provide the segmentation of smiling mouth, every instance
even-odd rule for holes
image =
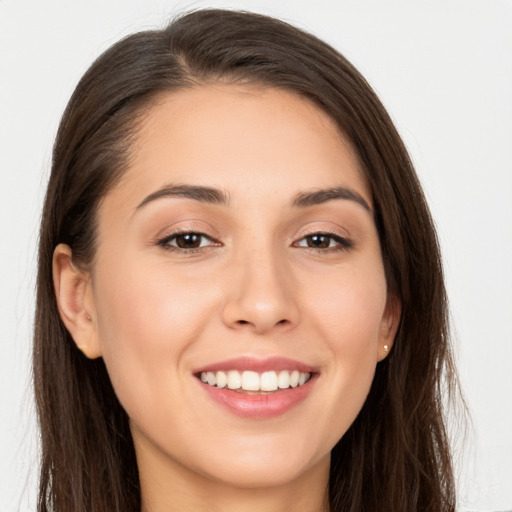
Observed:
[[[297,370],[266,371],[261,373],[253,371],[246,371],[230,370],[228,371],[204,371],[197,375],[203,383],[216,388],[225,388],[245,394],[261,394],[272,393],[291,388],[297,388],[302,386],[310,380],[312,375],[310,372],[301,372]]]
[[[198,369],[193,373],[201,387],[207,396],[230,412],[245,419],[263,420],[277,417],[296,407],[306,399],[312,391],[320,375],[319,369],[296,360],[284,357],[272,357],[262,358],[246,356],[241,356],[230,360],[220,361]]]

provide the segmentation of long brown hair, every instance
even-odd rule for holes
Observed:
[[[255,83],[292,91],[312,101],[331,116],[354,147],[371,191],[388,287],[402,302],[402,317],[391,355],[378,365],[372,388],[360,414],[333,450],[328,493],[331,511],[446,512],[455,510],[454,484],[448,443],[442,413],[442,383],[450,389],[455,382],[448,342],[447,307],[437,238],[426,202],[406,149],[382,104],[359,72],[340,54],[317,38],[283,22],[257,14],[219,10],[200,10],[177,18],[165,29],[136,33],[115,44],[94,63],[80,81],[64,113],[54,147],[52,169],[43,212],[40,237],[34,348],[34,381],[42,447],[38,512],[140,512],[140,491],[136,461],[127,415],[119,404],[101,359],[89,360],[81,355],[59,317],[52,282],[52,254],[57,244],[66,243],[72,248],[75,264],[87,267],[94,260],[97,205],[116,183],[126,168],[140,119],[159,93],[221,80],[236,83]]]

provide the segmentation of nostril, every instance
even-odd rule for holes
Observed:
[[[246,325],[251,324],[251,322],[246,320],[238,320],[236,323],[239,325]],[[280,320],[274,324],[276,326],[280,325],[284,325],[288,323],[288,321],[287,319],[283,319],[281,320]]]

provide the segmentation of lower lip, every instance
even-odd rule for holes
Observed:
[[[301,386],[276,391],[271,393],[263,394],[247,394],[232,390],[228,388],[218,388],[198,381],[205,391],[214,401],[225,407],[233,413],[244,418],[257,418],[266,419],[276,417],[283,414],[304,400],[311,391],[317,376],[313,375],[308,382]]]

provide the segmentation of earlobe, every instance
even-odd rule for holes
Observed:
[[[102,356],[98,333],[90,277],[88,273],[78,268],[72,261],[72,252],[70,247],[64,244],[60,244],[54,249],[53,260],[53,280],[56,299],[60,316],[63,322],[79,349],[89,358],[93,359]]]
[[[401,301],[394,294],[389,294],[387,300],[385,309],[381,323],[381,329],[378,350],[378,362],[386,358],[390,352],[399,326],[401,315]]]

